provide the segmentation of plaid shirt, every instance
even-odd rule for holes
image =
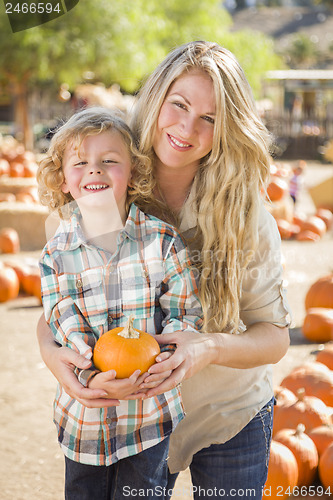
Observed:
[[[197,289],[188,253],[180,236],[173,227],[152,216],[143,214],[135,205],[131,205],[126,225],[117,236],[117,251],[112,254],[88,243],[85,238],[80,225],[78,214],[73,214],[69,221],[62,221],[56,234],[46,245],[41,256],[42,296],[45,315],[55,338],[61,345],[70,347],[88,357],[98,338],[109,329],[124,325],[129,315],[134,314],[134,327],[152,334],[168,333],[178,330],[199,330],[202,324],[202,310],[196,294]],[[66,456],[72,460],[91,465],[110,465],[121,459],[138,453],[157,444],[167,436],[184,416],[179,390],[174,389],[156,397],[145,400],[121,401],[120,406],[108,408],[88,408],[71,398],[59,384],[54,404],[54,420],[57,426],[59,442]],[[87,380],[90,371],[82,371],[80,380]]]

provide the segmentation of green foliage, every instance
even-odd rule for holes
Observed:
[[[30,85],[52,82],[57,85],[65,81],[73,89],[76,84],[82,82],[84,73],[89,71],[94,73],[96,81],[101,81],[107,85],[118,82],[124,90],[131,92],[137,90],[143,78],[150,73],[172,48],[189,40],[202,39],[214,40],[228,48],[235,53],[246,72],[255,92],[259,91],[261,75],[267,70],[279,66],[271,41],[262,35],[248,32],[233,33],[229,31],[232,21],[227,11],[222,8],[220,0],[170,0],[163,2],[151,0],[83,0],[73,9],[63,16],[40,26],[12,34],[7,16],[0,12],[0,70],[3,84],[18,81],[25,81]]]
[[[304,33],[297,33],[293,38],[288,49],[285,52],[285,53],[289,59],[292,66],[300,66],[309,65],[315,60],[318,55],[316,44]]]

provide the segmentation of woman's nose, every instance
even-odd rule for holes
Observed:
[[[182,124],[182,132],[183,138],[191,137],[194,133],[196,129],[196,122],[195,118],[190,116],[187,116],[183,119]]]

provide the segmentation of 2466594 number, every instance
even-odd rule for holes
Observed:
[[[329,487],[325,489],[322,485],[313,485],[309,486],[296,486],[292,488],[290,487],[286,488],[286,489],[282,486],[276,486],[275,489],[274,496],[283,498],[287,496],[300,497],[305,497],[309,496],[312,497],[316,496],[316,497],[325,495],[331,496],[333,492],[331,492],[331,488]],[[263,491],[263,498],[268,497],[272,495],[272,491],[270,491],[271,487],[266,487]]]
[[[47,3],[41,2],[35,3],[19,2],[15,3],[5,3],[6,13],[9,14],[19,13],[26,14],[32,14],[37,13],[41,14],[45,13],[49,14],[53,12],[60,13],[62,10],[59,2],[54,5],[48,1]]]

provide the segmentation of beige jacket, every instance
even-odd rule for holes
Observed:
[[[200,450],[211,445],[226,442],[239,432],[273,396],[271,364],[248,369],[236,369],[215,365],[210,365],[192,377],[182,383],[182,394],[186,417],[177,427],[170,439],[169,468],[172,473],[188,468],[194,454]],[[275,221],[262,205],[260,214],[259,229],[260,244],[253,261],[248,267],[242,288],[241,305],[241,319],[246,327],[258,322],[268,322],[281,327],[290,326],[290,310],[286,300],[282,280],[281,254],[280,250],[281,242]],[[181,230],[184,234],[196,225],[196,216],[191,205],[193,190],[183,208]]]

